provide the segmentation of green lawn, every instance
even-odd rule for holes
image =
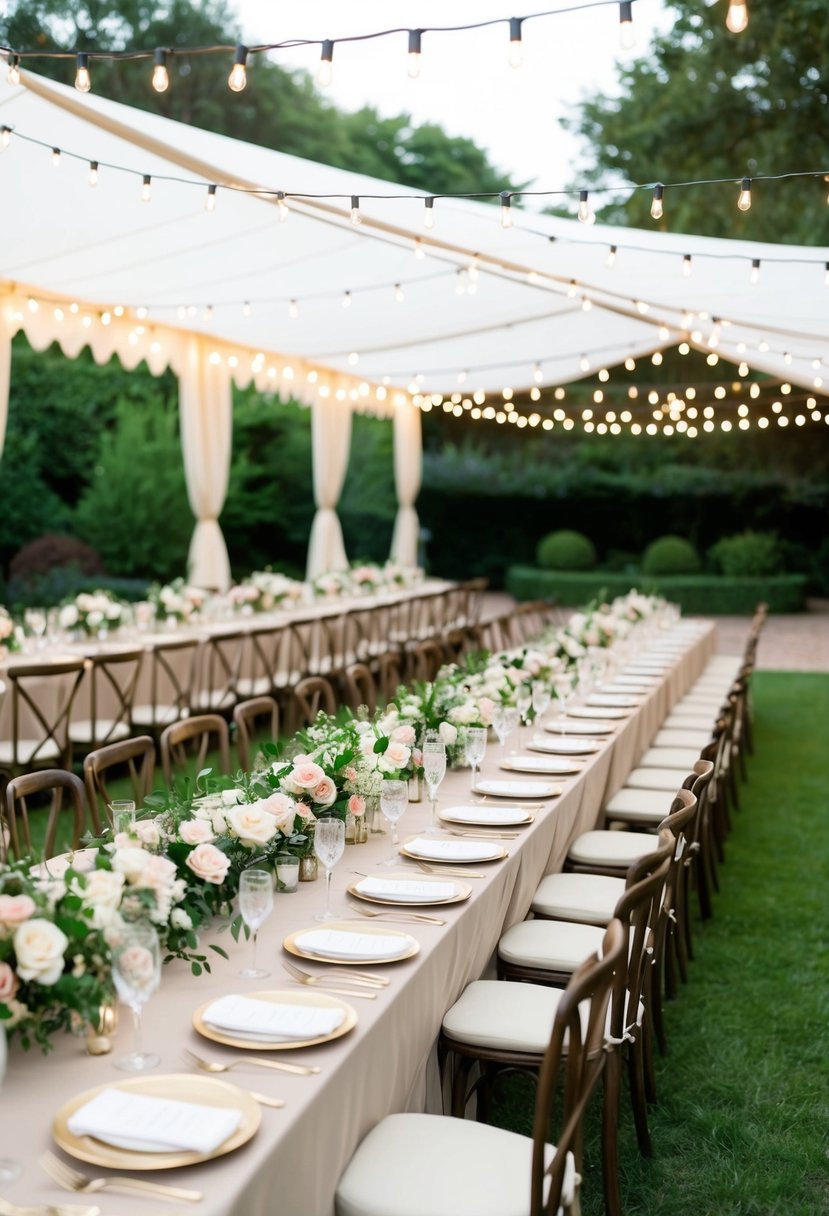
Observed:
[[[827,952],[829,829],[826,818],[829,783],[829,675],[762,673],[755,676],[756,748],[727,851],[713,918],[705,927],[695,926],[696,955],[687,985],[667,1008],[669,1056],[657,1061],[660,1100],[652,1112],[653,1159],[641,1160],[635,1145],[628,1104],[622,1107],[621,1145],[623,1206],[627,1216],[818,1216],[829,1211],[829,1067],[829,956]],[[603,1210],[595,1102],[587,1138],[583,1216],[598,1216]],[[515,1081],[503,1096],[501,1119],[525,1133],[533,1094]]]

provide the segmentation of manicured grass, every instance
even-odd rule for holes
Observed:
[[[654,1157],[644,1161],[636,1150],[627,1098],[623,1099],[620,1139],[623,1207],[627,1216],[814,1216],[829,1212],[828,1125],[829,1121],[829,971],[827,897],[829,754],[829,675],[760,672],[754,677],[756,754],[749,762],[749,781],[742,788],[742,810],[736,814],[712,921],[695,927],[695,955],[687,985],[667,1007],[668,1057],[656,1060],[659,1101],[650,1115]],[[603,1213],[600,1168],[600,1147],[594,1102],[587,1135],[582,1203],[584,1216]],[[526,1133],[534,1093],[517,1081],[505,1086],[500,1116],[506,1125]]]

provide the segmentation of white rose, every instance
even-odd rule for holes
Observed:
[[[150,848],[156,847],[160,844],[161,836],[156,822],[152,819],[136,820],[133,831],[142,844]]]
[[[112,857],[112,866],[114,870],[125,875],[126,879],[129,883],[134,883],[140,878],[151,859],[151,855],[142,848],[132,846],[116,849]]]
[[[103,623],[104,617],[103,613],[98,610],[93,610],[87,613],[87,624],[89,628],[96,629]]]
[[[78,891],[85,905],[96,909],[101,908],[117,909],[120,904],[125,879],[123,873],[105,870],[97,870],[87,875],[85,888]]]
[[[68,604],[61,608],[59,613],[58,622],[61,629],[68,630],[73,628],[77,625],[79,617],[78,610],[74,604]]]
[[[250,847],[266,844],[277,834],[278,829],[274,816],[255,804],[236,806],[227,812],[226,821],[229,829],[244,844]]]
[[[50,921],[37,918],[28,921],[18,927],[14,936],[14,946],[17,963],[17,974],[23,981],[33,981],[45,986],[53,986],[64,972],[64,954],[70,942],[62,931]]]
[[[380,758],[378,767],[385,771],[394,771],[405,768],[411,758],[411,749],[401,743],[392,741]]]
[[[193,925],[192,919],[187,912],[180,908],[174,908],[171,914],[170,921],[173,928],[186,931],[192,929]]]
[[[245,792],[237,788],[232,788],[221,791],[221,800],[223,806],[232,806],[242,802]]]
[[[449,722],[442,722],[439,727],[439,734],[441,739],[445,746],[453,746],[457,740],[457,728]]]

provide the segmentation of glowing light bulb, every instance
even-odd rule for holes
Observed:
[[[726,25],[729,31],[736,34],[743,32],[747,28],[748,22],[748,13],[746,0],[730,0],[726,18]]]
[[[587,189],[579,191],[579,202],[577,216],[579,221],[584,224],[591,224],[595,222],[595,217],[589,206],[589,197]]]
[[[88,183],[90,187],[95,187],[98,182],[98,161],[90,161],[89,166]]]
[[[289,209],[285,197],[284,192],[280,191],[277,194],[277,207],[279,222],[283,223],[287,221],[289,217]]]
[[[651,204],[650,213],[652,219],[657,220],[661,219],[663,215],[663,199],[664,187],[660,184],[655,184],[653,191],[653,196]]]
[[[418,29],[409,30],[408,41],[408,61],[407,74],[410,79],[416,79],[420,76],[421,62],[421,43],[422,31]]]
[[[415,238],[413,245],[413,252],[416,260],[424,260],[426,257],[426,253],[421,243],[420,238]]]
[[[76,74],[74,83],[76,90],[87,94],[91,89],[91,79],[89,69],[89,57],[87,52],[79,52],[76,57]]]
[[[5,150],[9,145],[11,137],[11,128],[5,125],[0,128],[0,151]],[[829,273],[829,263],[827,263],[827,273]]]
[[[217,188],[216,184],[209,184],[207,194],[205,201],[205,210],[208,212],[214,212],[216,207],[216,194]]]
[[[61,149],[54,147],[51,152],[51,161],[53,168],[57,169],[60,167],[61,157]]]
[[[323,40],[321,47],[321,56],[316,78],[317,84],[321,87],[327,87],[331,84],[333,76],[333,56],[334,44],[332,40]]]
[[[755,258],[752,263],[749,280],[752,285],[755,285],[759,282],[761,261]]]
[[[11,86],[16,86],[20,84],[19,56],[14,54],[9,56],[7,78],[7,83]]]
[[[428,229],[434,229],[434,198],[430,197],[424,198],[424,227]]]
[[[148,203],[151,201],[151,175],[144,175],[142,182],[141,198],[143,202]]]
[[[252,307],[249,301],[244,301],[242,308],[242,313],[244,317],[250,317],[252,314]]]
[[[352,225],[359,226],[362,222],[362,218],[360,210],[360,201],[358,196],[351,196],[351,203],[350,218]]]
[[[825,264],[825,268],[824,285],[829,287],[829,260]],[[7,134],[8,129],[7,127],[4,131],[4,135],[6,138],[6,144],[8,140]]]
[[[169,75],[166,63],[166,51],[162,48],[156,48],[154,55],[154,66],[151,81],[152,87],[156,92],[161,93],[165,92],[169,86]]]
[[[751,179],[746,177],[742,179],[740,192],[737,203],[738,209],[744,212],[750,210],[752,204],[751,185]]]
[[[690,277],[692,270],[692,256],[687,254],[683,256],[682,263],[682,272],[684,277]]]
[[[511,207],[511,197],[510,193],[506,191],[502,191],[500,195],[501,206],[500,217],[501,226],[506,229],[511,227],[513,222]]]
[[[613,244],[610,248],[606,261],[607,268],[612,268],[615,263],[617,255],[617,247]]]
[[[620,35],[620,41],[622,48],[627,50],[633,48],[635,41],[635,36],[633,27],[632,4],[632,0],[621,0],[619,7]]]
[[[350,291],[346,290],[343,294],[342,301],[342,308],[349,308],[352,303],[352,297]]]
[[[516,69],[521,67],[523,62],[522,33],[522,19],[513,17],[509,19],[509,34],[510,40],[508,61],[510,66]]]
[[[533,378],[536,384],[541,384],[543,381],[543,373],[540,364],[536,363],[533,370]]]
[[[590,364],[589,360],[585,354],[580,357],[579,364],[580,370],[583,372],[588,372],[590,369]]]
[[[228,86],[232,92],[241,92],[245,89],[247,82],[246,64],[248,55],[248,48],[242,44],[238,44],[236,48],[234,59],[234,63],[228,78]]]
[[[402,303],[406,297],[401,283],[394,284],[394,298],[397,303]]]
[[[288,312],[290,319],[296,319],[299,315],[299,305],[297,299],[293,299],[289,303]]]

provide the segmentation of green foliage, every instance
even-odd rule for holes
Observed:
[[[741,533],[724,537],[709,550],[709,556],[717,569],[727,576],[740,576],[757,577],[780,573],[783,567],[779,541],[776,533],[747,530]]]
[[[817,169],[823,164],[826,97],[829,86],[829,27],[824,0],[754,0],[747,30],[736,38],[724,28],[725,1],[707,8],[695,0],[671,0],[676,19],[636,60],[618,67],[618,80],[606,95],[591,96],[565,125],[585,138],[592,164],[586,177],[576,185],[624,180],[638,182],[725,178],[723,186],[665,192],[665,216],[660,226],[675,231],[759,240],[825,244],[829,230],[822,178],[754,184],[754,205],[748,213],[736,210],[736,178]],[[602,219],[650,228],[648,190],[612,204],[602,212]]]
[[[552,570],[579,571],[590,570],[596,565],[597,557],[595,548],[591,540],[581,532],[564,529],[547,534],[539,543],[537,549],[537,563],[543,568]]]
[[[700,570],[701,564],[697,551],[689,541],[679,536],[666,535],[658,538],[650,543],[642,556],[642,569],[645,575],[693,574]]]
[[[116,426],[102,436],[100,454],[90,485],[84,492],[75,513],[76,534],[97,549],[110,573],[130,577],[152,576],[165,581],[179,575],[185,567],[193,520],[187,500],[176,414],[158,402],[155,407],[138,408],[123,399],[116,404]]]

